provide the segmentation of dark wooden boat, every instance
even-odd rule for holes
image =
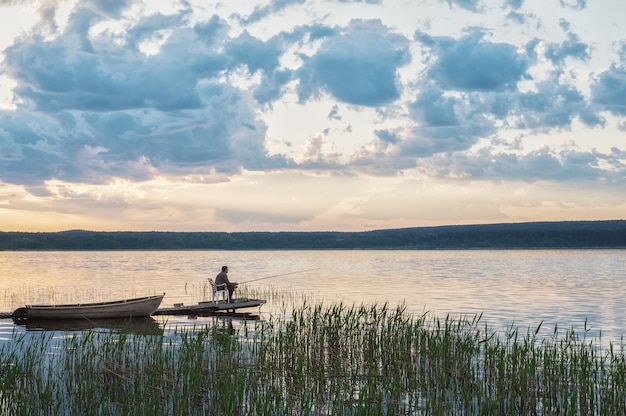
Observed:
[[[24,323],[30,319],[54,319],[58,320],[67,319],[94,319],[117,318],[144,317],[151,316],[159,307],[165,294],[159,295],[113,301],[79,304],[41,305],[27,305],[14,311],[12,316],[14,323]]]

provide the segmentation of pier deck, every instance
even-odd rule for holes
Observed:
[[[194,305],[190,305],[176,304],[172,307],[159,308],[153,315],[183,315],[210,316],[224,314],[239,316],[247,316],[253,314],[250,312],[239,312],[240,309],[260,308],[267,301],[260,299],[250,299],[243,298],[232,301],[233,302],[221,301],[215,302],[211,301],[201,302]]]

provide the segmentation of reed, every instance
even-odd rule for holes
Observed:
[[[497,334],[481,322],[481,317],[409,315],[403,306],[326,304],[305,300],[286,317],[233,325],[218,319],[214,325],[167,329],[161,336],[89,331],[54,336],[47,332],[18,334],[0,346],[0,415],[60,414],[275,415],[380,415],[583,414],[605,415],[626,414],[626,362],[623,345],[611,343],[604,348],[600,339],[555,327],[551,336],[540,336],[542,324],[521,333],[515,326]]]

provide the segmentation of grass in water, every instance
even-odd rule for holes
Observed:
[[[284,319],[248,322],[237,328],[224,324],[167,330],[162,337],[89,331],[54,338],[47,332],[18,334],[0,347],[0,415],[61,414],[101,415],[105,414],[226,415],[402,415],[581,414],[610,415],[626,413],[626,364],[623,347],[610,344],[604,351],[596,340],[570,330],[561,334],[556,326],[552,337],[537,337],[541,326],[522,334],[512,327],[502,335],[492,332],[476,317],[440,318],[425,314],[417,317],[406,313],[404,307],[327,305],[305,302]]]

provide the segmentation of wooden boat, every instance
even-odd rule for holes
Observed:
[[[12,318],[15,323],[25,322],[29,319],[93,319],[116,318],[143,317],[151,316],[159,307],[165,294],[138,298],[94,303],[76,304],[44,305],[26,305],[26,307],[16,309],[13,313]]]

